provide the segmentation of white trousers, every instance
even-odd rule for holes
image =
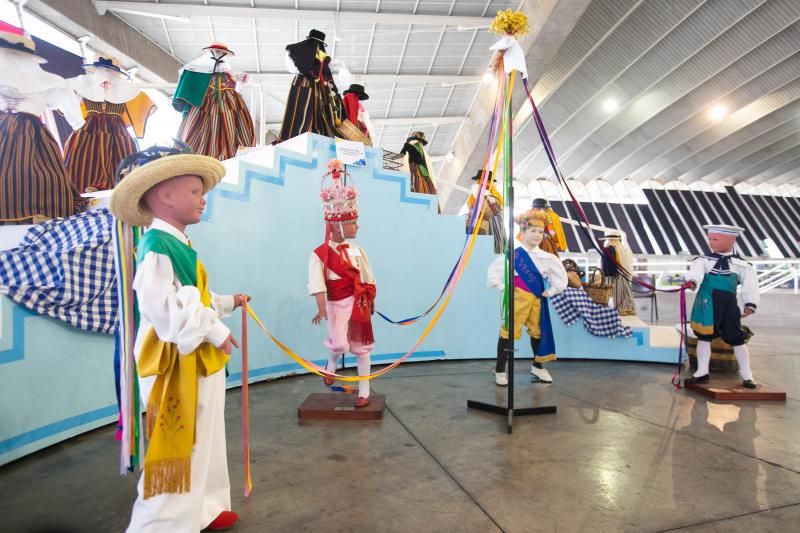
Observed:
[[[144,472],[138,482],[138,494],[127,531],[131,533],[196,533],[209,525],[222,511],[231,510],[230,485],[227,463],[224,419],[225,399],[225,371],[221,370],[208,377],[199,377],[196,428],[196,441],[192,449],[191,464],[191,489],[189,493],[179,494],[163,494],[144,500]],[[139,379],[143,402],[147,402],[155,377]]]
[[[326,302],[328,336],[324,341],[324,345],[329,351],[329,361],[326,368],[331,371],[335,371],[337,364],[338,357],[348,351],[357,357],[358,374],[361,376],[370,374],[370,355],[374,347],[373,343],[348,342],[348,327],[352,312],[354,297],[351,296],[342,300]],[[369,380],[358,381],[359,387],[358,397],[367,397],[371,394]]]

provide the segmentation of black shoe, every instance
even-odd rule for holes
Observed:
[[[757,384],[752,380],[744,380],[743,382],[743,386],[744,388],[753,389],[757,388]]]
[[[710,378],[709,374],[707,374],[703,376],[695,377],[693,376],[685,379],[684,382],[686,384],[693,384],[704,383],[709,382]]]

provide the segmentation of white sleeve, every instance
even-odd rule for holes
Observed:
[[[212,291],[211,292],[211,304],[216,313],[219,318],[225,318],[231,315],[235,307],[234,295],[220,295]]]
[[[706,261],[703,257],[699,257],[694,259],[686,276],[687,281],[693,281],[698,288],[700,284],[705,276],[706,272],[705,269]]]
[[[313,295],[327,292],[324,273],[323,264],[321,260],[314,251],[312,252],[309,259],[308,270],[308,289],[309,295]]]
[[[290,56],[288,50],[287,50],[285,54],[284,61],[285,67],[288,72],[292,74],[299,74],[299,71]]]
[[[140,314],[152,324],[158,337],[163,341],[176,344],[180,354],[189,354],[205,341],[217,346],[221,345],[231,332],[219,319],[214,309],[204,306],[201,300],[199,290],[193,286],[176,287],[174,283],[174,274],[170,259],[165,255],[149,252],[140,265],[133,281],[133,288],[136,293]]]
[[[748,263],[744,267],[740,281],[741,285],[741,289],[744,306],[750,308],[755,312],[760,300],[760,296],[758,284],[757,273],[754,267]]]
[[[494,260],[489,266],[487,274],[487,288],[496,288],[501,291],[504,290],[505,284],[505,271],[504,264],[506,257],[501,255]]]
[[[568,282],[567,273],[564,266],[555,256],[553,259],[547,258],[547,265],[548,268],[546,274],[547,279],[550,285],[547,291],[550,296],[554,296],[562,292],[566,289]]]
[[[49,90],[46,97],[48,105],[61,111],[69,124],[74,130],[81,128],[85,122],[81,111],[80,100],[75,92],[67,86],[65,81],[65,86]]]
[[[375,285],[376,281],[371,265],[367,256],[363,248],[359,246],[358,248],[360,251],[361,256],[358,261],[359,265],[360,275],[362,283],[370,284]]]

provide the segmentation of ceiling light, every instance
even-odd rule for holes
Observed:
[[[610,113],[616,111],[619,107],[618,101],[612,98],[607,98],[603,103],[603,111]]]
[[[155,13],[133,9],[115,7],[110,10],[118,13],[122,13],[146,17],[156,18],[183,23],[190,23],[191,19],[187,17]]]
[[[723,119],[728,113],[727,107],[721,104],[717,104],[711,108],[709,113],[711,118],[717,121]]]

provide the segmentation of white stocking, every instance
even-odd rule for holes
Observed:
[[[710,341],[698,340],[696,349],[697,369],[693,376],[696,377],[701,377],[709,374],[709,366],[711,354],[711,345]]]
[[[330,353],[329,358],[329,360],[326,366],[327,371],[336,372],[337,368],[338,361],[341,354],[338,354]]]
[[[749,362],[749,352],[745,344],[738,346],[734,346],[733,350],[739,365],[739,371],[743,380],[752,380],[753,378]]]
[[[370,374],[370,366],[371,366],[369,353],[357,356],[357,364],[359,376],[365,376]],[[370,380],[362,380],[358,382],[359,386],[358,397],[369,397],[370,393]]]

